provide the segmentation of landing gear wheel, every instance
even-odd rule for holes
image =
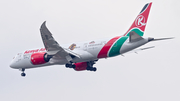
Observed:
[[[77,66],[73,65],[69,65],[69,68],[75,68]]]
[[[89,71],[91,71],[91,68],[89,67],[85,68]]]
[[[77,65],[72,65],[72,68],[75,68],[76,66]]]
[[[21,73],[21,76],[25,77],[27,75],[25,73]]]
[[[25,72],[24,74],[25,68],[21,68],[18,70],[22,71],[21,76],[24,77],[26,76]]]
[[[68,67],[66,68],[70,67],[70,64],[66,64],[65,67]]]
[[[97,69],[98,68],[94,68],[91,70],[95,72]]]
[[[94,67],[95,68],[91,67],[87,67],[86,69],[90,71],[94,71],[94,72],[98,69]]]

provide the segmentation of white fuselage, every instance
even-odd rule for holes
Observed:
[[[143,39],[133,43],[129,42],[129,37],[125,36],[126,37],[128,37],[121,43],[116,42],[122,38],[122,37],[117,38],[117,40],[110,44],[108,43],[108,42],[114,38],[105,39],[105,40],[90,41],[84,42],[74,43],[63,45],[61,45],[64,49],[72,51],[74,53],[79,55],[81,57],[79,58],[75,57],[72,61],[74,63],[90,61],[97,60],[101,58],[106,58],[111,57],[125,53],[134,49],[148,42],[148,38],[143,38]],[[41,48],[37,49],[33,49],[27,50],[17,54],[13,59],[10,65],[10,67],[14,68],[15,69],[26,68],[24,69],[31,68],[40,67],[44,66],[53,65],[63,65],[67,63],[68,63],[67,59],[59,57],[55,57],[51,58],[49,62],[43,64],[37,65],[33,65],[31,61],[31,55],[35,53],[42,52],[46,52],[45,48]],[[110,57],[110,54],[114,54],[113,51],[116,52],[116,47],[118,47],[119,43],[123,45],[119,48],[118,53],[115,53],[115,55],[111,55]],[[104,50],[104,53],[100,54],[103,48],[107,48],[106,47],[111,47],[108,49]],[[75,47],[72,49],[69,47],[73,44],[75,44]],[[109,46],[107,45],[109,44]]]

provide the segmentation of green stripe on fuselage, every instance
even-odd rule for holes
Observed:
[[[140,30],[136,28],[135,28],[130,31],[129,32],[126,36],[129,36],[129,33],[133,31],[137,33],[138,35],[143,36],[144,32],[143,32]]]
[[[111,48],[109,52],[109,55],[107,56],[112,57],[120,54],[120,50],[124,42],[127,40],[128,36],[123,36],[125,37],[121,37],[120,39],[117,39],[119,40],[115,42],[115,43]]]

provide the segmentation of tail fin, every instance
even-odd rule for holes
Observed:
[[[134,33],[135,31],[138,35],[143,36],[145,29],[147,23],[148,17],[152,3],[151,1],[151,3],[147,3],[143,8],[139,14],[136,18],[135,20],[129,29],[124,35],[125,36],[129,36],[130,32],[134,31]]]

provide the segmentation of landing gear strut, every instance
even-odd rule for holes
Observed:
[[[98,69],[95,67],[87,67],[87,70],[91,71],[95,71],[94,72]]]
[[[97,69],[98,68],[94,67],[93,66],[97,60],[95,61],[93,61],[87,62],[87,68],[86,69],[90,71],[94,71],[94,73]]]
[[[27,75],[24,73],[25,69],[23,68],[19,70],[22,71],[21,76],[24,77]]]

